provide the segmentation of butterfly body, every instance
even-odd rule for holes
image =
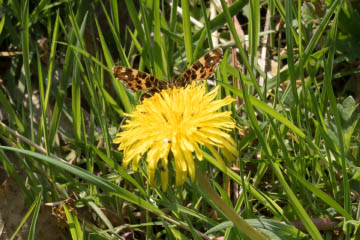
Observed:
[[[142,97],[149,97],[156,93],[164,89],[173,88],[178,88],[185,87],[193,81],[201,80],[205,80],[212,76],[215,71],[217,64],[221,61],[222,57],[222,51],[219,47],[209,52],[200,58],[193,64],[182,74],[177,78],[173,78],[168,81],[164,81],[149,74],[138,70],[120,66],[114,66],[112,70],[115,77],[122,81],[126,86],[128,88],[132,90],[137,92],[142,91],[147,91]]]

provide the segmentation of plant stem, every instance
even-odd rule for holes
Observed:
[[[214,191],[208,179],[199,171],[196,172],[196,177],[199,185],[206,194],[223,213],[237,228],[251,239],[261,240],[263,239],[267,239],[265,236],[250,225],[233,210],[225,201],[220,198],[218,194]]]

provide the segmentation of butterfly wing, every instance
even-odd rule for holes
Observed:
[[[136,92],[149,90],[158,91],[167,88],[167,84],[166,82],[155,77],[147,73],[139,71],[138,70],[120,66],[116,66],[112,67],[113,75],[118,79],[122,81],[126,86],[128,88]]]
[[[221,49],[217,48],[209,52],[200,58],[193,64],[192,64],[188,70],[187,70],[174,81],[173,85],[176,87],[184,87],[190,83],[195,80],[205,80],[211,77],[215,71],[218,63],[220,62],[223,56],[222,53],[223,53]]]

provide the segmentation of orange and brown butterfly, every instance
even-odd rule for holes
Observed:
[[[138,70],[120,66],[114,66],[112,70],[115,77],[123,82],[126,86],[128,88],[136,92],[142,91],[146,91],[142,97],[149,97],[160,91],[164,89],[172,88],[176,87],[177,88],[184,87],[193,81],[202,80],[206,80],[212,76],[215,71],[217,64],[221,61],[222,57],[222,51],[219,47],[209,52],[200,58],[193,64],[182,74],[177,78],[166,81],[159,79],[147,73]]]

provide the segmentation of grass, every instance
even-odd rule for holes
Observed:
[[[117,1],[100,2],[74,1],[41,1],[37,3],[23,0],[3,2],[0,8],[7,12],[0,20],[2,51],[8,51],[13,45],[21,49],[22,54],[11,58],[9,68],[2,74],[3,84],[0,94],[0,108],[8,114],[0,124],[1,147],[0,165],[6,175],[15,178],[26,194],[26,199],[34,213],[29,237],[33,239],[40,205],[75,198],[74,206],[64,205],[66,225],[72,239],[116,239],[129,232],[142,239],[206,239],[222,236],[227,239],[256,239],[242,230],[230,216],[233,212],[269,239],[357,239],[359,210],[357,197],[359,182],[359,108],[352,95],[357,99],[356,90],[343,93],[334,87],[339,74],[346,70],[354,73],[352,77],[357,78],[357,67],[350,62],[360,58],[356,51],[357,3],[338,0],[329,1],[325,12],[320,2],[306,3],[290,1],[236,1],[230,6],[223,0],[219,1],[222,9],[214,19],[209,20],[209,1],[172,1],[172,6],[162,1],[124,1],[120,8]],[[173,177],[167,192],[160,191],[160,176],[155,187],[148,186],[145,162],[137,172],[121,167],[122,155],[111,142],[128,112],[134,111],[140,95],[129,91],[110,73],[113,65],[133,66],[162,79],[169,79],[183,70],[214,46],[224,49],[224,58],[215,76],[223,97],[230,95],[243,101],[241,105],[236,102],[230,108],[239,128],[233,134],[240,154],[231,164],[224,166],[216,160],[209,150],[203,148],[203,156],[206,161],[198,162],[202,173],[211,179],[209,186],[216,192],[213,196],[197,183],[187,180],[183,187],[175,187]],[[267,62],[275,60],[277,71],[265,71],[258,63],[261,46],[267,48]],[[247,48],[232,19],[236,15],[246,17],[247,23],[242,26],[247,34]],[[80,218],[69,207],[95,214],[95,219]],[[241,63],[239,72],[233,65],[231,47],[238,50],[236,57]],[[331,220],[337,226],[326,229],[314,219]],[[36,41],[45,36],[48,40],[48,49],[37,45]],[[127,9],[129,26],[122,24],[123,6]],[[271,22],[269,29],[264,30],[265,9]],[[305,228],[299,230],[292,225],[299,219]],[[195,17],[204,27],[195,27],[190,17]],[[266,34],[269,38],[268,44],[264,46],[262,40]],[[212,39],[214,34],[222,44],[216,45]],[[353,29],[346,25],[350,18],[354,23]],[[347,48],[341,47],[341,41],[347,41]],[[177,14],[177,6],[181,7],[182,15]],[[264,78],[265,84],[259,84],[260,76]],[[245,129],[245,136],[239,135],[241,129]],[[222,198],[215,202],[216,193]],[[109,211],[117,217],[109,217]]]

